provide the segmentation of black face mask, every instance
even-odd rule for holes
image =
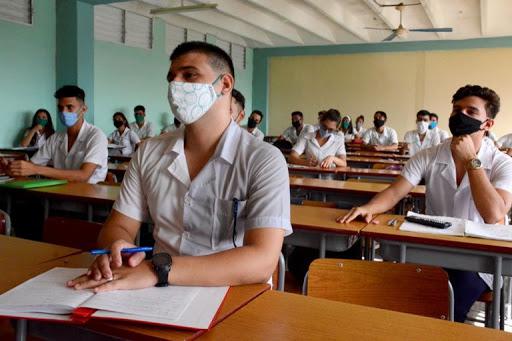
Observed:
[[[116,128],[120,128],[119,127],[123,126],[124,122],[122,121],[116,120],[115,119],[113,123]]]
[[[384,126],[385,122],[385,120],[374,119],[373,123],[374,123],[375,128],[379,128],[383,126]]]
[[[247,123],[248,128],[255,128],[257,125],[256,119],[255,121],[253,118],[249,118],[248,121],[248,125]]]
[[[483,122],[466,115],[461,112],[457,112],[456,114],[452,115],[449,119],[449,128],[453,136],[457,136],[468,135],[476,132],[481,130],[481,126],[485,121]]]
[[[292,121],[292,126],[297,129],[298,128],[301,126],[301,122],[299,121]]]

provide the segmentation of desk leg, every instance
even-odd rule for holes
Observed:
[[[16,321],[16,341],[25,341],[27,336],[27,320],[21,319],[20,319]]]
[[[372,261],[374,258],[374,241],[372,238],[368,237],[365,240],[365,260],[370,261]]]
[[[49,205],[50,207],[49,199],[44,199],[43,203],[44,207],[44,221],[46,221],[49,216]]]
[[[325,258],[326,254],[326,236],[327,235],[323,234],[321,236],[320,244],[319,257],[321,258]]]
[[[6,211],[9,216],[13,215],[12,214],[12,196],[9,192],[9,194],[7,194],[7,201],[6,206],[7,204]]]
[[[93,222],[93,206],[91,204],[87,204],[87,216],[88,222]]]
[[[502,265],[502,257],[498,256],[495,259],[495,268],[493,288],[493,310],[492,314],[493,320],[492,319],[493,324],[493,328],[498,329],[500,324],[500,305],[501,299]]]
[[[401,244],[400,247],[400,263],[405,263],[406,261],[406,246],[405,244]]]

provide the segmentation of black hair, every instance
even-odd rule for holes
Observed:
[[[57,99],[65,98],[70,97],[74,97],[82,101],[82,102],[85,101],[85,94],[84,90],[79,87],[75,85],[65,85],[60,88],[54,93],[54,97]]]
[[[55,131],[53,124],[52,118],[50,114],[47,110],[43,108],[39,108],[35,113],[32,120],[32,124],[30,128],[31,129],[35,127],[38,123],[37,122],[37,117],[40,112],[44,112],[46,115],[48,119],[48,121],[46,125],[43,130],[46,138],[47,139],[56,132]],[[34,136],[30,142],[30,146],[31,146],[35,145],[36,141],[36,135],[34,135]]]
[[[145,114],[145,107],[142,105],[138,105],[134,107],[134,112],[139,111],[143,111]]]
[[[300,111],[293,111],[291,114],[291,116],[295,116],[296,115],[301,117],[302,119],[303,117],[303,113]]]
[[[322,110],[318,112],[318,119],[321,120],[322,120],[323,115],[327,112],[324,110]]]
[[[263,118],[263,113],[259,110],[253,110],[251,113],[251,115],[254,113],[259,115],[262,120]]]
[[[179,121],[175,116],[173,120],[175,126],[178,127],[182,126],[181,125],[181,121]]]
[[[387,119],[387,114],[383,111],[376,111],[374,115],[374,116],[378,114],[379,114],[385,118],[386,121]]]
[[[170,60],[173,61],[180,57],[184,55],[192,52],[196,52],[204,54],[208,56],[209,63],[212,68],[222,73],[230,73],[235,79],[235,73],[233,63],[231,57],[224,50],[219,47],[205,42],[197,41],[192,41],[190,42],[185,42],[177,46],[173,51],[170,56]]]
[[[429,114],[431,121],[434,116],[437,120],[439,120],[439,118],[437,114],[436,113],[432,113],[432,112]]]
[[[343,128],[342,124],[344,119],[346,118],[348,120],[349,124],[348,129],[347,127],[346,133],[350,134],[351,136],[353,133],[353,126],[351,118],[348,116],[344,116],[341,120],[339,124],[340,128],[340,130],[343,130]]]
[[[424,109],[421,110],[416,113],[416,117],[419,118],[417,117],[429,116],[429,120],[430,118],[430,112]]]
[[[243,109],[245,109],[245,98],[241,92],[233,88],[232,91],[232,96],[235,100],[242,108]]]
[[[320,121],[324,121],[327,120],[331,121],[335,121],[337,125],[338,125],[341,120],[341,116],[340,112],[336,109],[329,109],[323,114],[322,115]]]
[[[114,121],[116,116],[121,116],[123,123],[126,126],[124,127],[129,127],[129,123],[126,117],[123,112],[117,112],[113,115],[113,119]]]
[[[356,118],[356,122],[360,119],[362,119],[364,123],[365,120],[364,115],[360,115]]]
[[[452,98],[452,104],[458,101],[467,97],[474,96],[478,97],[486,101],[485,110],[486,108],[487,117],[494,119],[499,111],[500,109],[500,97],[491,89],[486,87],[482,87],[478,85],[466,85],[466,86],[459,88]]]

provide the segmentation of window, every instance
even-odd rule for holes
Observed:
[[[231,56],[233,61],[234,67],[241,70],[245,70],[246,66],[246,48],[240,45],[232,43],[231,46]]]
[[[221,48],[230,55],[231,55],[231,43],[227,41],[217,38],[216,43],[217,46]]]
[[[152,49],[152,20],[153,19],[129,12],[125,12],[125,44],[131,46],[144,48],[148,49]]]
[[[184,42],[186,38],[186,30],[183,28],[167,24],[166,27],[166,49],[169,55],[179,44],[180,44]]]
[[[0,0],[0,20],[5,20],[14,22],[19,23],[28,24],[32,24],[32,0]]]
[[[200,41],[205,42],[206,40],[206,35],[204,34],[193,30],[187,29],[186,32],[186,41]]]

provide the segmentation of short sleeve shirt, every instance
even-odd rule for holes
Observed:
[[[308,124],[304,124],[304,125],[300,133],[297,136],[297,132],[295,128],[296,127],[291,126],[286,129],[283,133],[283,137],[294,145],[297,142],[298,138],[303,137],[305,133],[306,134],[311,132],[314,130],[312,126]]]
[[[378,133],[375,127],[367,129],[363,135],[363,140],[364,144],[373,145],[387,146],[391,145],[398,144],[398,140],[396,131],[392,128],[385,126],[382,134]]]
[[[299,139],[293,148],[293,149],[297,154],[301,155],[305,153],[307,158],[315,159],[322,162],[326,157],[331,156],[343,157],[346,156],[344,136],[337,133],[331,135],[327,141],[324,145],[320,146],[316,138],[316,131],[312,133],[305,134],[305,136]]]
[[[145,121],[142,127],[139,127],[137,123],[135,122],[130,123],[130,124],[129,128],[138,135],[140,139],[144,139],[154,137],[155,135],[154,130],[153,123],[148,121]]]
[[[134,150],[136,145],[140,142],[140,138],[129,128],[125,128],[122,134],[120,134],[118,129],[114,130],[109,136],[109,140],[111,140],[114,144],[119,145],[124,147],[121,149],[116,149],[112,152],[117,152],[124,156],[130,156]]]
[[[421,141],[417,130],[412,130],[405,133],[404,141],[408,144],[409,150],[409,154],[412,156],[419,152],[421,150],[430,148],[440,143],[439,135],[434,132],[430,130],[427,131],[423,141]]]

